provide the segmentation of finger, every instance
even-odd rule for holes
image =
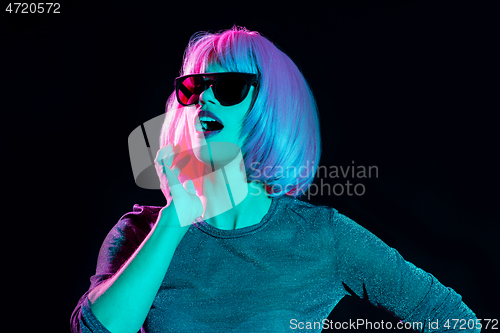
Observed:
[[[158,151],[157,156],[154,161],[154,166],[157,174],[160,179],[165,172],[165,161],[164,159],[166,154],[168,153],[169,149],[168,147],[164,147]]]
[[[160,176],[163,172],[163,164],[161,164],[155,160],[154,166],[158,176],[160,177]]]
[[[159,151],[158,149],[157,155],[155,159],[155,162],[161,163],[161,161],[162,161],[170,155],[173,149],[172,145],[170,144],[168,144],[162,148]]]
[[[180,185],[180,180],[179,182],[178,177],[171,168],[170,168],[166,166],[164,168],[164,173],[167,179],[168,185],[170,187],[174,186],[175,185]]]
[[[167,179],[165,173],[165,166],[164,168],[163,164],[155,163],[154,166],[158,177],[160,181],[160,185],[166,185],[167,183]]]
[[[167,179],[168,183],[168,187],[171,195],[174,200],[177,198],[181,198],[185,196],[186,195],[186,191],[178,179],[178,178],[172,169],[165,167],[165,175]]]
[[[172,170],[176,176],[178,180],[179,178],[179,177],[181,170],[179,168],[175,167],[176,168],[172,168]]]
[[[187,192],[192,194],[196,194],[196,190],[194,184],[192,180],[186,180],[183,185]]]
[[[172,168],[174,158],[174,154],[171,154],[171,156],[170,154],[166,160],[164,160],[164,165],[169,168]]]

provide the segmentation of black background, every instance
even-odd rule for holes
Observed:
[[[87,290],[101,242],[117,220],[135,204],[163,205],[165,201],[160,191],[143,190],[135,186],[126,143],[130,132],[145,121],[161,114],[180,68],[183,52],[191,35],[198,31],[227,29],[236,24],[259,32],[270,39],[294,60],[310,84],[319,106],[323,147],[321,166],[377,165],[379,178],[350,180],[364,185],[367,191],[361,196],[314,195],[310,202],[332,206],[369,229],[413,263],[436,276],[442,283],[456,290],[479,318],[499,318],[499,262],[497,202],[498,108],[498,25],[493,2],[348,1],[260,2],[204,2],[75,1],[62,3],[61,14],[7,14],[2,7],[0,45],[2,52],[2,103],[4,147],[6,174],[5,234],[23,246],[3,250],[22,287],[20,314],[43,317],[43,324],[55,331],[67,331],[70,314],[82,294]],[[338,322],[365,317],[373,321],[392,320],[387,314],[354,298],[344,298],[328,318]],[[331,184],[346,180],[322,180]]]

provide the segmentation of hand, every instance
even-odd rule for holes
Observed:
[[[181,169],[178,167],[172,167],[174,156],[179,153],[179,146],[173,147],[173,144],[168,144],[157,152],[155,160],[155,166],[160,182],[161,189],[167,201],[167,206],[174,205],[180,225],[183,226],[190,225],[194,220],[202,215],[204,210],[202,202],[196,193],[194,184],[192,180],[186,180],[182,185],[178,179]],[[180,160],[176,165],[186,165],[187,161],[182,164]],[[189,159],[190,156],[185,156]]]

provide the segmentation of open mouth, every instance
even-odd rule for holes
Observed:
[[[224,127],[221,120],[212,113],[208,111],[200,111],[196,120],[195,127],[198,132],[203,132],[206,138],[207,135],[214,135],[221,131]]]
[[[222,130],[224,126],[220,123],[215,120],[208,117],[201,117],[200,119],[200,123],[204,132]]]

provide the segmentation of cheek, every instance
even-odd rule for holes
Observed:
[[[234,110],[233,117],[232,116],[230,122],[231,130],[235,133],[239,133],[246,115],[246,109],[244,108],[240,108],[242,109]]]
[[[241,126],[246,115],[249,110],[251,104],[252,98],[253,88],[248,94],[244,101],[239,104],[235,106],[233,111],[234,113],[234,119],[235,119],[238,126],[238,131],[240,126]]]

